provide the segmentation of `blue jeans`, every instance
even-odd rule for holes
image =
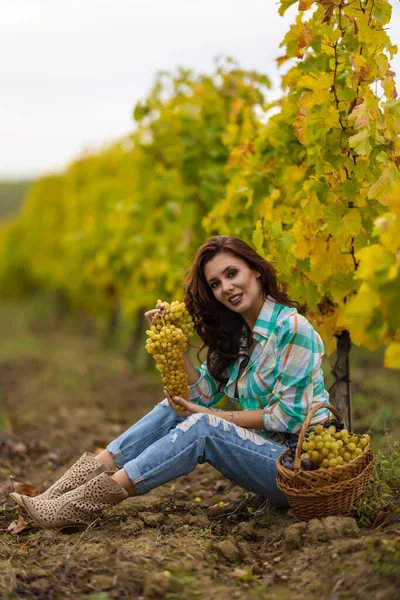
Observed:
[[[163,484],[171,481],[194,470],[197,464],[207,462],[224,475],[235,484],[283,506],[288,506],[286,498],[276,485],[276,459],[287,447],[283,444],[272,440],[266,435],[237,426],[219,417],[217,412],[210,414],[200,413],[187,417],[181,417],[171,408],[165,398],[146,415],[115,440],[110,443],[107,448],[119,468],[123,468],[135,487],[137,495],[141,495]]]

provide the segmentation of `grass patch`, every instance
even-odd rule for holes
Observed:
[[[376,517],[380,513],[388,519],[400,517],[400,444],[386,435],[386,447],[376,452],[376,462],[374,468],[373,481],[368,491],[359,498],[355,504],[355,508],[359,522],[364,525],[369,527],[374,525]]]

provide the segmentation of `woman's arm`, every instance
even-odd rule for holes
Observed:
[[[264,409],[254,409],[256,410],[234,411],[219,411],[215,413],[217,416],[235,424],[235,425],[246,428],[263,430],[264,428],[263,420],[262,420],[264,413]],[[210,409],[210,413],[212,414],[215,412]]]
[[[186,372],[188,376],[188,385],[192,385],[196,383],[200,377],[199,373],[195,368],[190,360],[187,352],[185,352],[184,355],[184,367]]]

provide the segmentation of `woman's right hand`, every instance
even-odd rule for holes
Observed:
[[[158,304],[155,309],[145,312],[144,315],[146,319],[150,326],[154,325],[157,320],[160,316],[162,316],[164,309],[164,304]]]

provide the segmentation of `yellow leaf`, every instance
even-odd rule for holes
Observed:
[[[273,214],[274,202],[280,197],[281,193],[279,189],[274,189],[272,193],[261,202],[259,206],[259,218],[266,218],[272,221],[273,219]]]
[[[309,277],[314,283],[319,284],[326,280],[332,273],[334,267],[330,261],[326,259],[327,251],[327,241],[322,238],[316,238],[314,246],[310,259],[310,268]]]
[[[365,280],[373,278],[376,272],[388,270],[392,264],[392,258],[385,248],[378,244],[374,244],[363,248],[356,252],[356,257],[360,262],[359,266],[355,274],[355,278]]]
[[[299,220],[293,225],[292,232],[295,238],[296,242],[296,247],[294,251],[295,257],[301,259],[308,257],[310,250],[310,241],[304,236],[305,226],[303,222]]]
[[[384,366],[388,368],[395,368],[400,369],[400,343],[393,342],[388,345],[385,352],[384,361]]]
[[[352,208],[344,215],[342,219],[342,223],[345,227],[348,233],[353,236],[358,236],[362,227],[361,217],[360,213],[358,209]]]

